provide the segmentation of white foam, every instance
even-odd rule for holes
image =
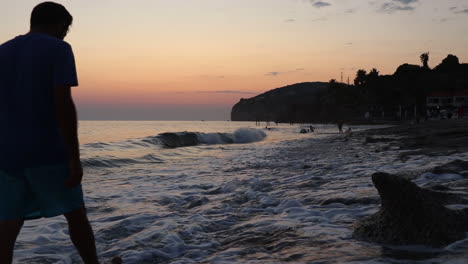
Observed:
[[[132,157],[142,157],[156,153],[164,159],[164,163],[126,165],[119,168],[105,168],[87,173],[84,184],[89,214],[95,232],[99,252],[103,263],[114,256],[121,255],[125,264],[142,263],[281,263],[348,263],[354,260],[364,260],[357,263],[404,263],[403,260],[382,256],[382,246],[352,240],[352,225],[359,219],[378,211],[379,203],[358,198],[378,196],[369,176],[376,170],[399,173],[419,169],[427,170],[450,159],[446,157],[420,157],[401,162],[398,158],[398,151],[375,152],[352,136],[346,143],[331,139],[315,140],[330,135],[326,132],[336,131],[336,127],[315,126],[320,134],[298,135],[295,126],[280,125],[277,130],[270,132],[268,140],[260,144],[234,144],[219,146],[202,146],[173,149],[135,148]],[[19,263],[34,263],[30,258],[44,258],[43,263],[75,263],[78,256],[66,233],[66,224],[63,218],[27,222],[19,239],[16,257]],[[244,129],[245,123],[222,129],[218,127],[202,130],[205,144],[220,144],[232,130],[237,136],[236,143],[247,143],[265,139],[265,132],[255,128]],[[443,250],[435,259],[427,259],[430,263],[456,262],[455,254],[466,262],[468,254],[464,243]],[[105,155],[106,146],[95,148],[85,147],[92,156]],[[193,128],[170,127],[169,131],[199,131],[200,124]],[[126,158],[127,153],[120,148],[113,155]],[[429,182],[441,176],[427,174],[423,180]],[[442,175],[443,180],[456,181],[459,176]],[[149,126],[149,133],[154,134],[154,126]],[[283,260],[294,254],[297,259]],[[198,200],[203,201],[200,205],[190,203]],[[271,142],[271,137],[280,140]]]
[[[250,143],[255,142],[262,141],[267,135],[263,130],[250,128],[240,128],[233,132],[234,143]]]

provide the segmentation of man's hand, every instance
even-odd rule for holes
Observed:
[[[72,99],[70,86],[62,85],[57,85],[55,89],[56,115],[61,135],[67,148],[70,159],[69,165],[70,169],[70,173],[69,178],[65,180],[65,185],[70,188],[80,185],[83,177],[83,172],[80,160],[78,133],[78,125],[75,106]]]
[[[66,179],[65,184],[68,188],[72,188],[77,186],[80,185],[83,177],[83,171],[82,166],[80,160],[72,160],[69,165],[70,167],[70,173],[69,178]]]

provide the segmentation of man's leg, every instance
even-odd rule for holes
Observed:
[[[94,236],[93,232],[86,215],[86,211],[84,208],[65,214],[65,216],[68,222],[70,236],[73,243],[79,252],[85,264],[99,264],[97,256]]]
[[[0,263],[4,263],[7,264],[12,263],[13,253],[15,242],[18,235],[24,222],[23,220],[0,220]]]

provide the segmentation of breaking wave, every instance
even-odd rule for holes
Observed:
[[[84,149],[95,149],[99,151],[109,150],[117,154],[122,151],[137,150],[142,148],[154,149],[154,146],[169,149],[201,145],[228,144],[240,144],[251,143],[261,141],[267,136],[265,132],[259,129],[247,128],[240,128],[231,133],[213,133],[191,132],[171,132],[158,134],[157,136],[151,136],[140,139],[130,139],[122,142],[104,143],[99,142],[95,143],[90,143],[83,145]],[[165,157],[162,152],[160,158],[150,154],[134,158],[122,157],[117,157],[110,155],[98,156],[90,157],[82,159],[82,163],[84,167],[93,168],[115,168],[129,166],[133,164],[156,163],[164,163]]]
[[[166,148],[172,148],[192,146],[203,144],[209,145],[218,144],[232,144],[251,143],[261,141],[267,136],[265,132],[259,129],[247,128],[241,128],[231,133],[212,133],[190,132],[173,132],[163,133],[156,136],[144,139],[145,142],[150,142],[154,144],[159,144]]]

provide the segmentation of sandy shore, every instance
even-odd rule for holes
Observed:
[[[356,134],[364,136],[367,143],[388,142],[388,147],[399,147],[401,151],[400,157],[404,159],[410,156],[419,155],[437,156],[454,155],[458,153],[468,152],[468,119],[439,120],[423,122],[419,124],[403,124],[381,129],[373,129]]]

